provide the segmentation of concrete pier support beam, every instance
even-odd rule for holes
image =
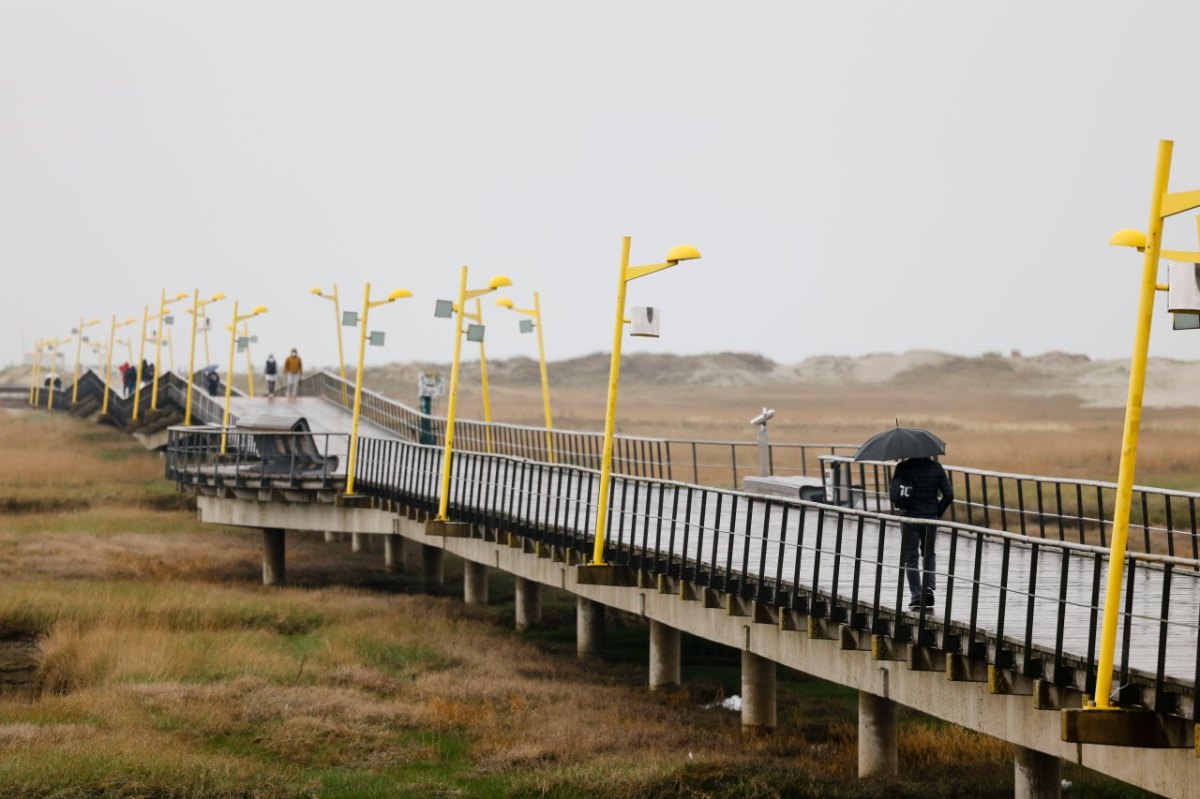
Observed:
[[[427,591],[438,591],[444,586],[444,576],[443,561],[444,549],[427,545],[421,545],[421,571],[423,588]]]
[[[1060,759],[1054,756],[1020,746],[1014,745],[1014,799],[1059,799],[1061,791]]]
[[[339,540],[338,534],[332,531],[324,531],[324,542],[329,543],[335,542]]]
[[[533,625],[539,624],[542,618],[541,585],[534,581],[523,578],[517,578],[515,585],[515,603],[516,629],[524,630]]]
[[[603,604],[586,599],[582,597],[577,597],[577,655],[581,657],[596,655],[602,653],[605,628],[605,608]]]
[[[858,777],[879,776],[893,776],[897,774],[897,722],[898,706],[896,702],[864,691],[859,691],[858,737]]]
[[[650,627],[649,678],[649,687],[652,691],[673,689],[681,684],[681,634],[679,630],[661,622],[651,620]]]
[[[741,685],[742,707],[741,713],[743,731],[752,732],[762,732],[772,730],[777,724],[776,681],[776,663],[744,649],[741,654]]]
[[[385,570],[390,571],[399,571],[401,568],[401,544],[402,540],[400,536],[395,534],[384,535],[384,562]]]
[[[484,564],[468,561],[464,565],[464,600],[467,605],[488,605],[488,567]]]
[[[365,535],[358,533],[351,533],[351,551],[355,553],[361,552],[365,547]]]
[[[285,565],[286,533],[284,529],[276,528],[264,528],[262,532],[263,546],[263,585],[284,585],[286,580]]]

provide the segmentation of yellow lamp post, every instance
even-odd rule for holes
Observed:
[[[139,417],[141,387],[144,380],[145,346],[147,331],[147,325],[150,318],[148,305],[144,305],[137,361],[134,365],[136,372],[132,417],[135,422]]]
[[[540,313],[540,305],[539,294],[535,290],[533,294],[534,308],[519,308],[515,306],[512,300],[506,297],[497,298],[495,302],[497,306],[507,308],[521,314],[532,317],[532,320],[521,320],[521,332],[527,332],[531,327],[536,333],[538,349],[545,424],[546,431],[545,436],[548,461],[555,463],[553,446],[551,406],[546,361],[544,347],[542,319]]]
[[[1110,697],[1125,559],[1142,408],[1154,296],[1160,259],[1195,261],[1197,254],[1161,250],[1163,219],[1200,206],[1200,191],[1167,193],[1173,142],[1164,139],[1159,143],[1147,234],[1129,230],[1118,231],[1109,242],[1115,245],[1135,247],[1144,253],[1120,460],[1114,509],[1095,690],[1089,709],[1102,710],[1115,709]]]
[[[50,341],[51,353],[51,384],[48,389],[47,409],[51,410],[53,406],[54,390],[53,379],[58,375],[56,374],[58,345],[67,343],[71,341],[71,336],[60,338],[55,338]]]
[[[84,328],[100,324],[101,320],[95,319],[85,322],[83,317],[81,317],[77,331],[77,347],[73,379],[71,404],[74,405],[78,402],[78,384],[80,369],[80,361],[82,349],[82,344],[85,338],[84,333]]]
[[[626,322],[625,313],[626,287],[630,281],[676,265],[681,261],[698,259],[702,256],[697,249],[689,245],[679,245],[669,250],[664,263],[629,267],[630,237],[626,236],[623,240],[618,282],[615,325],[606,411],[605,428],[597,509],[597,522],[592,565],[601,566],[606,564],[603,557],[606,532],[618,387],[623,326]]]
[[[238,338],[242,343],[241,345],[246,352],[247,380],[247,395],[252,398],[255,397],[254,379],[253,374],[254,370],[251,350],[250,346],[252,339],[249,331],[248,322],[242,322],[242,332]],[[230,326],[226,324],[225,329],[230,330]]]
[[[384,300],[370,301],[370,283],[365,283],[361,316],[357,321],[360,327],[359,348],[358,352],[351,432],[347,462],[347,470],[346,495],[354,495],[354,479],[358,446],[358,431],[361,408],[365,351],[368,341],[368,322],[370,309],[393,302],[399,299],[413,297],[411,291],[404,289],[395,289],[388,294]]]
[[[40,399],[40,380],[42,353],[44,346],[44,342],[41,338],[35,341],[33,349],[31,353],[30,364],[31,368],[29,404],[34,407],[38,406]]]
[[[226,377],[226,385],[222,425],[221,448],[220,452],[222,456],[226,454],[227,442],[227,431],[229,423],[232,392],[232,378],[234,367],[234,359],[237,336],[237,327],[238,323],[269,311],[264,305],[255,306],[250,314],[239,316],[238,311],[238,303],[235,299],[233,303],[232,323],[226,327],[231,331],[229,350],[228,369]]]
[[[156,351],[154,367],[154,373],[151,390],[151,410],[157,410],[158,385],[160,377],[163,330],[163,326],[166,315],[167,306],[174,303],[187,298],[186,292],[181,292],[168,300],[164,288],[160,292],[160,306],[155,318],[157,319],[157,332],[155,337]]]
[[[461,269],[458,299],[454,304],[451,315],[454,319],[454,345],[447,413],[446,428],[440,489],[439,510],[434,521],[443,522],[448,521],[448,510],[452,452],[462,337],[467,333],[462,326],[463,310],[467,301],[507,286],[512,286],[511,278],[501,274],[492,276],[484,289],[467,290],[468,267],[464,265]]]
[[[487,370],[485,346],[483,337],[479,336],[478,340],[480,355],[481,391],[484,418],[485,448],[488,453],[492,452],[490,396],[487,374]],[[483,328],[481,301],[476,298],[475,303],[476,309],[474,313],[462,312],[461,317]]]
[[[101,412],[102,416],[107,415],[109,400],[110,386],[112,370],[112,357],[115,346],[117,329],[136,323],[136,317],[130,317],[118,324],[116,314],[111,317],[110,336],[107,350],[105,374],[105,382]]]
[[[334,303],[336,332],[338,348],[340,377],[342,381],[341,387],[342,395],[342,401],[344,406],[348,404],[348,400],[346,384],[346,376],[343,345],[342,318],[337,284],[333,284],[332,293],[326,294],[320,287],[312,287],[309,292],[319,297],[330,300]]]
[[[219,291],[206,300],[200,300],[198,289],[194,289],[192,308],[188,309],[191,315],[191,329],[189,347],[189,355],[185,407],[184,426],[190,426],[193,406],[193,389],[195,370],[194,366],[196,337],[199,319],[203,308],[209,304],[224,299],[225,295]],[[207,346],[206,348],[206,364],[207,362]]]

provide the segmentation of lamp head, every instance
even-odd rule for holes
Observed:
[[[221,292],[217,292],[212,295],[208,302],[215,302],[224,299],[226,295]]]
[[[310,293],[319,296],[324,296],[322,289],[318,287],[314,287],[309,289]]]
[[[670,250],[667,255],[665,260],[670,264],[674,265],[681,261],[699,259],[701,255],[698,249],[690,245],[677,245]]]
[[[173,301],[176,301],[186,299],[188,293],[184,292],[180,292],[175,296]]]
[[[488,283],[488,288],[491,290],[495,290],[502,287],[511,286],[513,281],[507,276],[502,274],[498,274],[491,277]]]
[[[514,307],[512,300],[506,297],[500,297],[495,300],[495,306],[504,308],[513,309]]]
[[[267,312],[268,308],[263,305],[256,305],[253,310],[253,315],[259,315]]]
[[[94,319],[87,322],[86,321],[86,325],[92,325],[99,324],[101,320],[97,319]]]
[[[123,321],[121,324],[123,326],[132,324],[136,322],[136,317],[131,316]]]
[[[392,302],[404,298],[410,298],[413,296],[411,291],[406,289],[396,289],[387,294],[387,301]]]
[[[1134,229],[1120,229],[1109,239],[1109,244],[1115,246],[1122,246],[1133,247],[1140,250],[1144,249],[1146,245],[1146,234],[1141,231]]]

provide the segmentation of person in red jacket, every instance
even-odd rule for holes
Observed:
[[[943,467],[933,458],[923,457],[904,460],[896,467],[889,489],[889,495],[893,508],[902,516],[924,520],[937,520],[953,502],[953,487]],[[923,604],[930,607],[934,605],[936,585],[936,564],[934,543],[935,525],[922,522],[902,524],[902,561],[910,592],[910,609],[919,609]],[[923,560],[923,575],[918,560]]]

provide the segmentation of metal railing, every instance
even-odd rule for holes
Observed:
[[[170,370],[160,375],[159,410],[174,413],[183,413],[186,403],[186,379]],[[109,389],[108,418],[119,426],[128,428],[133,422],[134,393],[126,396],[119,385],[111,382]],[[223,412],[223,399],[219,402],[201,389],[198,383],[193,382],[193,417],[204,424],[221,424]],[[104,395],[104,379],[90,369],[81,374],[79,382],[78,405],[92,398],[98,403],[102,403]],[[139,402],[139,419],[146,419],[150,411],[151,394],[148,383],[143,385]],[[70,410],[71,387],[56,392],[54,407],[58,410]],[[245,396],[243,392],[235,387],[232,392],[237,396]]]
[[[743,477],[759,473],[757,443],[745,441],[672,439],[618,435],[614,437],[613,473],[740,487]],[[548,440],[546,428],[456,418],[455,427],[455,451],[487,453],[600,469],[604,434],[596,431],[551,430]],[[360,417],[408,441],[437,445],[444,444],[446,418],[427,414],[364,388]],[[769,455],[773,473],[783,475],[819,476],[819,455],[855,451],[857,444],[769,444]],[[347,396],[353,397],[353,385],[328,371],[308,375],[301,381],[300,394],[318,397],[342,406],[343,388],[348,386]]]
[[[858,630],[956,653],[1086,692],[1095,688],[1101,590],[1109,551],[1103,547],[1050,537],[1036,538],[958,521],[940,523],[935,543],[939,564],[932,576],[944,601],[940,611],[905,611],[905,584],[899,530],[904,518],[866,509],[756,496],[735,491],[618,474],[613,481],[606,560],[779,608],[795,610]],[[1122,702],[1197,719],[1195,675],[1200,667],[1200,580],[1197,560],[1131,550],[1126,556],[1126,578],[1115,671]],[[450,516],[477,525],[476,532],[499,529],[570,550],[586,560],[595,526],[598,475],[594,470],[490,454],[472,454],[453,461]],[[363,439],[355,486],[366,493],[431,511],[436,505],[442,452],[436,447],[395,440]]]
[[[182,484],[261,488],[271,486],[337,488],[345,483],[344,466],[338,470],[348,446],[349,435],[344,433],[282,432],[244,432],[235,427],[177,427],[168,429],[165,472],[168,479]]]
[[[1054,539],[1106,547],[1111,539],[1116,483],[1099,481],[1001,472],[946,465],[956,497],[949,511],[949,519],[1041,539]],[[1197,505],[1200,493],[1141,486],[1134,487],[1127,547],[1134,552],[1162,554],[1200,560],[1200,530],[1197,525]],[[879,511],[891,510],[888,492],[893,464],[882,462],[858,462],[843,456],[822,456],[827,490],[833,500]]]

